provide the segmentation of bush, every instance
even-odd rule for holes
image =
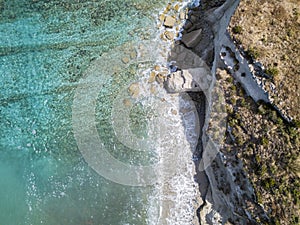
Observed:
[[[235,26],[232,28],[232,32],[235,34],[241,34],[242,32],[242,27],[240,26]]]
[[[265,190],[267,190],[275,186],[276,185],[276,181],[272,178],[266,178],[266,179],[262,181],[262,186],[263,186]]]
[[[297,128],[300,128],[300,120],[294,120],[294,123]]]
[[[268,170],[266,165],[264,164],[263,164],[260,169],[259,173],[262,177],[263,176],[267,174],[267,170]]]
[[[267,74],[274,78],[276,76],[279,74],[279,70],[275,67],[271,67],[265,70],[266,75]]]
[[[259,50],[258,52],[257,48],[253,47],[250,46],[247,52],[247,53],[250,57],[255,58],[255,59],[259,57],[260,55]]]
[[[256,193],[254,194],[256,194],[256,198],[258,203],[261,204],[263,203],[263,197],[261,193],[262,192],[258,192],[260,191],[256,189]]]
[[[268,138],[264,137],[262,137],[261,140],[261,144],[265,147],[267,147],[269,143],[269,142]]]

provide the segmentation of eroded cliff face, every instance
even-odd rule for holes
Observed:
[[[170,55],[169,61],[178,61],[178,49],[185,48],[190,50],[198,57],[205,62],[210,71],[209,75],[203,77],[203,67],[197,69],[188,67],[182,68],[188,64],[175,64],[177,70],[168,76],[165,85],[170,92],[188,92],[194,101],[198,111],[201,131],[197,149],[194,153],[194,160],[197,171],[195,179],[199,184],[199,189],[201,193],[202,202],[198,210],[199,224],[249,224],[274,223],[279,220],[265,210],[260,197],[260,189],[257,185],[263,185],[273,177],[275,172],[264,174],[264,182],[256,184],[254,189],[251,170],[251,162],[255,159],[266,156],[270,160],[270,155],[263,154],[266,140],[276,143],[272,147],[279,148],[280,141],[273,141],[269,132],[256,128],[266,126],[275,129],[278,134],[282,129],[292,132],[296,130],[289,119],[270,99],[268,94],[253,77],[254,73],[252,69],[255,62],[244,57],[244,52],[237,48],[237,43],[233,41],[227,29],[231,18],[238,6],[239,1],[229,0],[225,1],[202,1],[198,7],[190,9],[181,40],[177,42]],[[263,110],[268,114],[272,114],[274,123],[268,118],[259,116],[259,110]],[[228,114],[228,117],[216,118],[216,111],[219,116],[223,113]],[[213,90],[217,86],[221,91],[217,94]],[[294,135],[291,139],[296,142],[300,139]],[[281,120],[281,126],[275,123]],[[216,102],[222,103],[216,106]]]
[[[226,32],[231,16],[234,12],[238,4],[237,1],[220,2],[214,5],[206,5],[204,1],[199,7],[192,9],[189,13],[189,17],[185,25],[181,41],[173,49],[169,57],[169,62],[175,62],[176,71],[169,75],[165,83],[166,89],[170,92],[190,92],[190,95],[198,108],[199,118],[202,130],[197,149],[194,153],[194,160],[197,171],[196,179],[199,184],[199,188],[203,202],[199,207],[198,214],[200,224],[221,224],[227,222],[233,222],[241,224],[246,224],[254,221],[247,209],[248,207],[246,202],[251,202],[254,207],[263,214],[265,214],[255,202],[255,194],[248,180],[244,174],[242,168],[242,163],[237,159],[232,160],[219,152],[220,139],[216,140],[214,136],[222,136],[225,132],[219,132],[226,127],[226,123],[216,123],[216,117],[213,115],[216,102],[220,103],[221,92],[217,96],[215,91],[216,81],[216,74],[217,68],[224,65],[220,56],[224,44],[228,45],[229,39]],[[194,53],[186,54],[185,57],[181,57],[185,48],[190,50]],[[219,108],[219,114],[226,112]],[[213,127],[219,129],[217,135]],[[239,178],[240,182],[235,182],[237,175]],[[198,62],[194,59],[201,58]],[[182,61],[181,58],[187,59]],[[192,59],[194,64],[190,62]]]

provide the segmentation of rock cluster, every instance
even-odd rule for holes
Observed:
[[[202,29],[198,29],[198,30],[191,31],[191,32],[184,35],[183,36],[181,40],[185,45],[189,48],[195,47],[198,43],[202,33]]]
[[[177,38],[178,37],[182,22],[186,19],[187,15],[187,10],[186,6],[182,3],[178,2],[179,3],[175,2],[173,3],[169,3],[165,9],[159,16],[159,20],[158,27],[161,31],[161,39],[164,41],[169,41],[173,42],[175,38]]]

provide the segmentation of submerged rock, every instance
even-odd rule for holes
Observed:
[[[132,101],[131,103],[130,99],[125,99],[124,98],[123,103],[126,107],[128,107],[132,106]]]
[[[137,98],[140,92],[140,88],[138,83],[134,83],[130,85],[128,89],[129,93],[132,97]]]
[[[122,62],[125,64],[129,63],[130,59],[128,57],[124,57],[123,59],[122,57]]]

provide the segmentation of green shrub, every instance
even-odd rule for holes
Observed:
[[[271,67],[267,69],[266,69],[265,73],[271,76],[272,77],[274,77],[278,75],[279,74],[279,70],[275,67]]]
[[[273,165],[270,167],[270,170],[272,174],[276,174],[277,170],[277,167]]]
[[[248,49],[247,54],[253,58],[257,58],[261,55],[260,54],[257,48],[250,46]]]
[[[292,219],[293,224],[297,225],[298,224],[299,225],[299,217],[295,215],[294,215]]]
[[[262,137],[261,139],[261,143],[264,147],[268,146],[269,142],[269,141],[266,137]]]
[[[263,176],[267,174],[267,170],[268,170],[267,166],[264,164],[260,166],[258,173],[258,175]]]
[[[244,107],[246,106],[246,101],[243,97],[240,102],[241,106]]]
[[[256,164],[256,169],[255,167],[256,171],[256,174],[262,177],[266,175],[268,171],[268,169],[266,165],[265,164],[261,165],[262,164]]]
[[[261,162],[261,157],[258,155],[257,156],[256,154],[255,159],[258,164]]]
[[[294,37],[296,34],[295,30],[291,29],[288,29],[287,32],[287,36],[290,37]]]
[[[279,125],[283,125],[283,121],[279,116],[277,119],[277,124]]]
[[[236,25],[238,26],[234,26],[232,29],[232,32],[235,34],[241,34],[243,29],[241,28],[243,27]]]
[[[278,220],[280,219],[275,219],[275,225],[281,225],[280,221]]]
[[[294,120],[294,123],[297,128],[300,128],[300,120]]]
[[[276,182],[273,178],[266,178],[266,179],[262,181],[262,186],[267,190],[275,186]]]
[[[236,91],[236,86],[235,85],[231,85],[230,88],[232,91]]]
[[[257,191],[256,195],[257,199],[257,202],[260,204],[264,203],[263,202],[263,198],[260,192]]]
[[[227,82],[232,83],[233,83],[234,79],[232,76],[228,76],[226,79]]]
[[[237,100],[235,99],[237,98],[233,97],[230,99],[232,104],[235,105],[236,105]]]

